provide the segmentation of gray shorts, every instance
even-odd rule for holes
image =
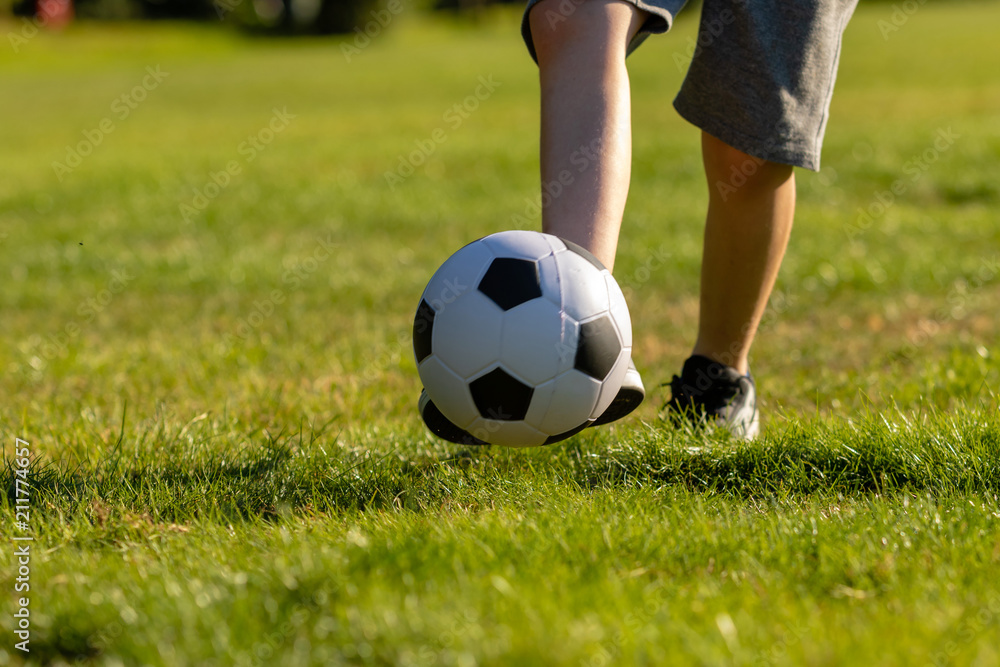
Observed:
[[[839,58],[842,34],[859,0],[704,0],[696,46],[680,45],[667,67],[690,60],[689,70],[673,105],[680,115],[709,134],[746,153],[765,160],[819,170],[821,149]],[[667,32],[686,0],[625,0],[650,14],[629,48],[629,53],[651,34]],[[528,13],[540,0],[529,0],[522,24],[522,33],[533,59],[535,55],[528,22]],[[563,0],[550,8],[556,21],[560,12],[568,12],[581,0]]]

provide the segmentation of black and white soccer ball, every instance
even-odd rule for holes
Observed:
[[[518,230],[493,234],[461,248],[435,272],[423,293],[414,320],[413,341],[419,375],[430,398],[445,417],[480,440],[502,446],[536,446],[560,441],[582,430],[603,413],[620,389],[630,361],[632,342],[630,315],[621,288],[601,262],[583,248],[552,235]]]

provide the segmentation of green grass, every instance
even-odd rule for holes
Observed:
[[[426,279],[446,256],[470,239],[509,227],[537,195],[537,80],[509,10],[472,25],[405,13],[349,63],[336,40],[247,40],[218,28],[171,25],[78,25],[61,34],[40,34],[0,59],[8,97],[0,108],[0,313],[0,422],[7,492],[0,518],[14,536],[15,437],[31,443],[31,661],[36,664],[469,664],[993,665],[1000,662],[1000,508],[1000,370],[996,305],[1000,300],[1000,87],[995,35],[1000,5],[972,2],[925,5],[886,40],[878,28],[893,6],[863,5],[848,30],[820,174],[800,172],[796,232],[752,359],[762,396],[764,435],[750,446],[713,434],[672,431],[660,418],[664,387],[693,344],[705,191],[695,131],[670,108],[695,21],[681,21],[672,35],[650,40],[631,59],[635,129],[634,179],[616,271],[635,317],[636,358],[651,394],[634,419],[540,450],[463,450],[432,440],[414,413],[419,384],[409,345],[412,314]],[[26,658],[14,648],[17,557],[0,551],[0,664]],[[384,175],[441,127],[448,137],[413,175],[391,190]],[[61,182],[52,166],[105,119],[115,127]],[[124,118],[111,106],[157,66],[170,75]],[[500,83],[495,92],[455,128],[445,113],[475,91],[481,76]],[[233,161],[240,172],[188,221],[181,208]],[[269,124],[276,107],[295,115],[250,162],[240,145]],[[907,191],[867,226],[857,219],[902,177]],[[948,128],[958,138],[924,170],[914,164]]]

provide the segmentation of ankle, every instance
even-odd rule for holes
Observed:
[[[734,369],[741,375],[747,375],[749,372],[749,367],[747,355],[743,355],[737,356],[727,350],[721,351],[706,347],[696,345],[692,351],[690,356],[701,356],[723,365]]]

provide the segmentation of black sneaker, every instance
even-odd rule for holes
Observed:
[[[644,398],[645,393],[641,378],[634,365],[630,360],[623,384],[615,398],[598,419],[594,420],[589,426],[597,426],[621,419],[636,409]],[[467,445],[486,445],[489,444],[479,439],[457,426],[444,416],[429,397],[426,391],[422,389],[418,403],[418,409],[427,428],[436,436],[452,443]]]
[[[742,375],[733,368],[699,355],[694,355],[686,360],[680,376],[675,375],[670,383],[672,397],[665,407],[671,420],[678,424],[684,419],[695,424],[715,423],[725,428],[738,438],[752,440],[759,434],[759,416],[756,406],[756,394],[755,383],[750,373]]]

